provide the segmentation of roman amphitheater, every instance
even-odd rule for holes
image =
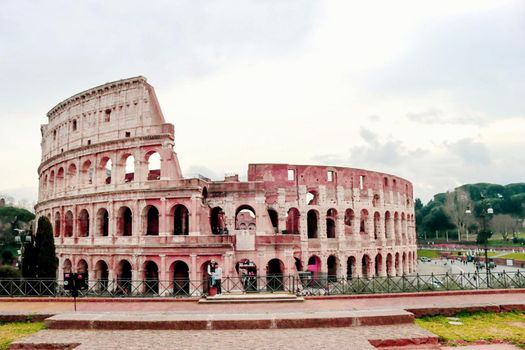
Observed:
[[[47,113],[48,123],[42,126],[42,157],[39,169],[39,199],[36,209],[38,216],[46,215],[53,224],[61,277],[63,271],[82,271],[88,273],[90,283],[97,281],[168,281],[181,280],[202,281],[207,279],[206,266],[213,259],[223,267],[225,277],[238,277],[243,263],[252,266],[258,276],[274,275],[295,276],[301,271],[310,271],[313,275],[343,278],[403,275],[415,272],[416,244],[412,183],[397,176],[354,168],[282,164],[248,164],[247,181],[240,181],[237,175],[214,181],[203,176],[184,177],[174,147],[174,125],[166,123],[153,88],[144,77],[135,77],[105,84],[77,94],[59,103]]]

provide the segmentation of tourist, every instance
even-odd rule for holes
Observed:
[[[211,294],[210,289],[215,286],[215,280],[214,276],[215,270],[217,264],[214,259],[208,264],[207,268],[207,272],[209,277],[208,282],[208,294]]]
[[[222,293],[221,285],[222,275],[222,269],[216,262],[215,265],[215,271],[213,274],[213,276],[216,288],[217,288],[217,295],[221,295]]]

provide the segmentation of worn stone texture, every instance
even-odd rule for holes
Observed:
[[[299,269],[341,277],[398,275],[414,272],[416,263],[416,240],[412,184],[407,180],[388,174],[353,168],[280,164],[249,164],[247,181],[240,181],[237,175],[226,176],[224,180],[214,181],[202,176],[183,177],[175,150],[175,130],[173,124],[166,123],[153,88],[144,77],[135,77],[105,84],[77,94],[61,102],[48,112],[48,123],[42,126],[42,159],[39,168],[39,199],[36,210],[38,216],[47,216],[53,224],[59,264],[59,277],[64,270],[88,272],[90,282],[155,279],[166,281],[181,280],[206,280],[206,264],[213,259],[219,262],[225,276],[238,276],[237,263],[248,259],[255,263],[258,275],[274,274],[295,275]],[[242,243],[238,251],[236,237],[242,235]]]

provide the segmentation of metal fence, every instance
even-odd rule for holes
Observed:
[[[244,278],[234,277],[223,278],[221,285],[223,293],[266,293],[281,292],[302,295],[339,295],[414,292],[460,290],[525,288],[525,273],[519,270],[511,272],[484,272],[452,274],[409,275],[385,277],[364,277],[340,278],[335,276],[281,275],[261,276]],[[146,280],[138,281],[124,280],[110,281],[106,280],[90,281],[88,290],[80,291],[80,296],[91,297],[201,297],[209,294],[209,281],[205,279],[196,281],[183,279],[169,281],[157,280]],[[0,296],[18,297],[27,296],[67,296],[70,292],[64,291],[62,282],[55,280],[15,279],[0,279]]]

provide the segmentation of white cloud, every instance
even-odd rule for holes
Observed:
[[[213,177],[234,171],[245,173],[249,162],[325,163],[364,167],[397,174],[414,182],[416,195],[427,199],[433,194],[470,181],[522,182],[523,155],[516,151],[524,146],[525,117],[522,105],[524,74],[525,5],[519,1],[465,0],[424,1],[242,1],[162,1],[156,6],[141,1],[73,3],[61,0],[45,2],[5,1],[0,18],[0,74],[9,85],[0,96],[0,150],[0,189],[36,186],[40,147],[39,125],[46,122],[44,115],[54,104],[73,94],[104,82],[142,74],[155,86],[165,117],[176,125],[176,149],[185,173],[204,172]]]

